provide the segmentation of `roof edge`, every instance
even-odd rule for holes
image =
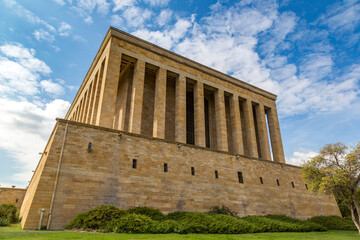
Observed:
[[[275,101],[277,97],[277,95],[252,85],[248,83],[226,74],[219,71],[211,68],[200,63],[185,57],[166,49],[144,40],[111,26],[110,25],[109,31],[111,36],[138,46],[146,50],[150,51],[167,58],[180,63],[196,69],[209,75],[211,75],[224,81],[226,81],[268,98]]]

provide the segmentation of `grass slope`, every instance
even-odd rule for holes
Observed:
[[[211,234],[189,234],[185,235],[173,234],[129,234],[99,233],[80,232],[60,231],[26,231],[22,230],[20,224],[14,224],[9,227],[0,227],[0,239],[55,239],[75,239],[88,240],[92,239],[109,240],[115,239],[126,240],[139,240],[156,239],[173,240],[192,239],[196,240],[198,239],[213,240],[217,239],[232,240],[239,239],[244,240],[257,239],[255,240],[268,239],[274,239],[297,240],[301,239],[332,240],[337,240],[339,239],[344,240],[359,239],[359,235],[357,231],[337,231],[317,232],[295,233],[263,233],[249,234],[233,235]]]

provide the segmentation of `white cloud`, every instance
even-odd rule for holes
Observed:
[[[58,96],[63,95],[65,93],[65,89],[59,84],[51,81],[52,80],[42,80],[40,83],[41,88],[46,92],[53,95]]]
[[[16,172],[9,181],[22,183],[23,187],[27,181],[31,178],[32,172],[35,168],[40,157],[38,153],[43,151],[47,141],[54,126],[56,117],[64,117],[65,114],[70,105],[68,102],[58,99],[48,103],[43,108],[27,101],[17,101],[9,99],[0,98],[0,115],[2,116],[0,120],[0,148],[11,155],[15,162],[17,167]],[[6,161],[0,157],[0,162]]]
[[[51,131],[54,126],[56,117],[63,117],[70,105],[69,102],[59,99],[51,101],[41,98],[40,89],[52,95],[56,96],[64,93],[65,89],[59,84],[66,85],[62,80],[57,80],[58,83],[48,80],[41,80],[42,77],[50,75],[51,71],[50,67],[44,62],[36,58],[34,49],[29,49],[18,43],[8,43],[0,46],[0,135],[0,150],[4,155],[0,154],[0,165],[12,165],[16,166],[15,173],[9,181],[25,186],[25,184],[30,178],[32,174],[31,170],[35,169],[37,163],[39,159],[38,152],[42,151],[49,137]],[[11,156],[11,158],[16,164],[9,163],[9,158],[4,156]]]
[[[113,12],[115,12],[119,10],[123,10],[126,7],[135,6],[137,2],[137,0],[113,0],[114,5],[115,5],[113,9]]]
[[[0,46],[0,52],[3,56],[0,55],[0,92],[3,94],[9,94],[16,93],[29,95],[33,95],[38,93],[38,83],[41,74],[46,75],[51,74],[51,69],[47,64],[40,60],[34,57],[35,55],[35,50],[24,48],[21,44],[17,43],[13,43],[11,44],[7,44]]]
[[[312,53],[307,55],[303,58],[302,63],[299,68],[300,72],[301,72],[300,77],[305,79],[307,78],[312,80],[320,80],[327,76],[331,73],[332,69],[333,62],[330,55],[328,54],[316,53]]]
[[[170,21],[173,14],[173,12],[169,9],[163,9],[160,13],[158,17],[157,18],[157,22],[159,26],[163,26],[169,22]]]
[[[20,17],[24,18],[31,23],[36,24],[42,25],[52,32],[56,32],[56,29],[51,25],[44,20],[43,20],[30,11],[26,9],[21,5],[19,4],[14,0],[2,0],[2,1],[4,5],[5,6],[13,11]]]
[[[45,29],[37,29],[39,30],[35,30],[33,34],[38,41],[44,40],[46,41],[53,42],[55,39],[54,35],[50,34],[49,32],[44,30]]]
[[[120,15],[114,14],[116,15],[112,15],[110,19],[110,21],[111,25],[119,28],[122,29],[124,25],[124,21],[122,17]]]
[[[360,23],[360,3],[357,1],[345,1],[341,3],[336,3],[331,6],[328,10],[326,14],[322,15],[319,19],[319,21],[328,26],[330,30],[334,32],[337,31],[343,32],[341,31],[351,30],[355,29]]]
[[[63,0],[53,0],[53,1],[62,6],[65,5],[65,1]]]
[[[286,159],[286,163],[288,164],[295,165],[299,166],[303,164],[303,162],[308,160],[313,157],[319,154],[313,151],[304,149],[300,149],[299,151],[294,152],[292,156],[291,157]]]
[[[99,14],[106,15],[109,11],[110,3],[106,0],[79,0],[75,3],[77,4],[72,5],[70,9],[72,10],[81,17],[82,17],[85,23],[89,24],[93,23],[93,19],[91,15],[95,9],[96,9]],[[73,2],[69,3],[72,4],[72,3]]]
[[[171,1],[169,0],[144,0],[144,2],[149,4],[154,7],[155,6],[165,6]]]
[[[175,24],[168,29],[167,30],[159,31],[152,31],[145,29],[138,30],[132,33],[132,34],[167,49],[171,49],[175,44],[179,42],[180,39],[182,39],[188,30],[192,25],[192,23],[186,19],[182,19],[180,18]]]
[[[153,13],[149,10],[148,9],[144,9],[137,7],[129,7],[123,11],[122,16],[126,21],[126,26],[134,27],[138,27],[143,26],[146,21],[151,17]]]
[[[70,25],[67,23],[66,22],[62,22],[59,28],[58,29],[59,35],[62,36],[69,36],[71,29],[72,29],[71,25]]]

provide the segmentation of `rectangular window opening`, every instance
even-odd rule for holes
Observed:
[[[261,184],[263,184],[263,178],[261,176],[260,179]]]
[[[164,172],[168,172],[168,164],[166,163],[164,163]]]
[[[219,171],[215,170],[215,178],[218,179],[218,172]]]
[[[308,190],[308,186],[309,185],[305,184],[306,189]]]
[[[293,188],[295,188],[294,183],[295,182],[291,182]]]
[[[238,172],[238,179],[239,183],[243,183],[242,184],[244,183],[243,178],[242,172]]]
[[[277,179],[276,178],[277,186],[280,186],[279,180]]]
[[[191,175],[193,175],[194,177],[195,173],[195,168],[193,167],[191,167]]]
[[[137,159],[133,159],[132,168],[136,169],[137,167]]]

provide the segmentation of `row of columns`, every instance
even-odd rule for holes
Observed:
[[[232,143],[228,143],[227,128],[225,105],[225,97],[223,89],[216,89],[215,94],[216,145],[219,151],[229,151],[229,144],[233,145],[234,151],[238,154],[253,157],[260,157],[264,159],[271,160],[271,155],[264,104],[257,103],[255,107],[256,122],[254,121],[253,102],[249,99],[241,102],[244,116],[241,116],[240,112],[239,95],[233,94],[230,98],[230,111],[232,135]],[[110,48],[108,58],[105,64],[104,74],[99,101],[99,108],[96,119],[96,125],[107,127],[113,127],[113,123],[115,114],[115,108],[119,77],[120,77],[121,55]],[[134,73],[131,91],[129,125],[128,130],[133,133],[140,134],[141,128],[145,74],[145,68],[146,62],[138,58],[134,66]],[[153,137],[160,138],[165,138],[166,93],[167,73],[166,69],[159,67],[156,75],[153,126]],[[186,77],[180,73],[176,81],[175,94],[175,141],[183,143],[186,143]],[[194,85],[194,122],[195,144],[196,146],[206,147],[205,121],[204,96],[204,85],[201,81],[197,81]],[[272,108],[267,110],[271,143],[274,161],[280,162],[284,162],[284,156],[276,108]],[[85,101],[86,95],[80,104],[84,108],[89,107],[89,103]],[[96,97],[92,96],[91,97],[96,105]],[[258,131],[256,136],[255,125]],[[84,115],[79,118],[84,120]],[[244,146],[244,138],[246,142],[246,146]]]

